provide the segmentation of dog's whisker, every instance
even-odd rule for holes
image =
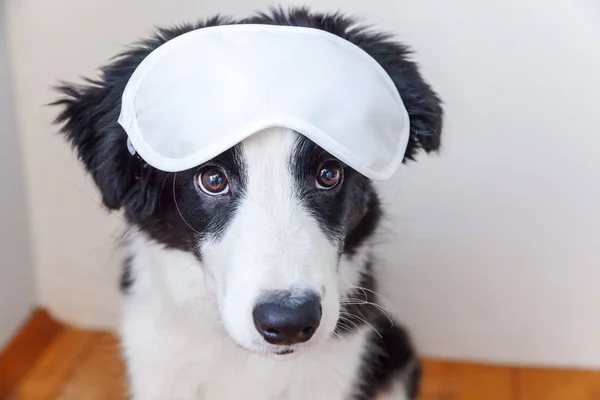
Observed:
[[[187,221],[182,214],[176,199],[176,185],[175,187],[177,174],[175,172],[173,180],[173,197],[175,206],[179,215],[184,223],[193,231],[198,235],[202,235],[202,234],[192,227]]]
[[[164,180],[163,181],[161,188],[159,192],[158,200],[159,208],[161,204],[162,191],[163,192],[165,186],[168,179],[170,175],[170,173],[167,173]]]
[[[344,324],[339,327],[343,328],[346,332],[351,333],[357,332],[360,328],[356,323],[347,318],[342,315],[340,315],[340,321],[344,323]],[[357,329],[351,329],[353,328],[345,324],[347,323],[351,323]]]
[[[367,305],[375,307],[378,311],[379,311],[387,318],[390,323],[391,328],[392,327],[394,326],[394,322],[392,318],[389,313],[391,313],[391,311],[386,309],[380,305],[375,303],[359,301],[360,302],[341,302],[342,305]]]
[[[342,339],[342,337],[338,332],[334,331],[332,333],[336,338],[341,339]]]
[[[344,313],[344,315],[346,315],[349,317],[355,318],[361,322],[365,323],[367,325],[381,338],[383,338],[383,337],[377,329],[370,323],[363,318],[354,314],[348,313]]]
[[[372,306],[380,310],[385,314],[392,313],[392,311],[384,307],[379,304],[367,301],[357,300],[359,299],[353,299],[355,300],[341,301],[340,304],[343,305],[365,305]]]
[[[362,300],[358,299],[350,299],[346,301],[341,301],[340,304],[345,305],[369,305],[375,307],[379,309],[383,312],[389,313],[393,312],[380,304]]]
[[[362,304],[371,305],[389,313],[393,313],[393,311],[389,308],[385,306],[375,302],[370,301],[366,299],[356,298],[352,297],[348,297],[341,300],[340,303],[349,304],[349,303],[356,304]]]
[[[347,325],[342,325],[338,327],[338,330],[339,332],[335,332],[335,331],[332,333],[336,333],[339,338],[343,338],[340,332],[346,333],[347,334],[352,334],[357,332],[357,330]],[[346,323],[346,321],[343,322]]]
[[[363,291],[363,294],[365,291],[371,293],[378,297],[387,307],[391,307],[391,302],[385,297],[380,293],[374,290],[360,286],[352,286],[351,288],[359,289],[359,290]],[[366,293],[365,293],[365,297],[368,297]]]
[[[347,326],[349,332],[355,332],[359,330],[360,328],[358,324],[350,319],[345,317],[341,317],[341,320],[345,322],[353,325],[355,329],[353,330],[351,327]]]

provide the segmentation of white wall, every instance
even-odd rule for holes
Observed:
[[[445,99],[447,115],[442,154],[425,159],[398,174],[397,181],[384,187],[391,210],[387,225],[395,232],[383,254],[395,279],[387,279],[389,296],[413,330],[422,349],[428,354],[502,361],[600,366],[600,132],[599,94],[600,90],[600,11],[595,0],[506,0],[501,2],[422,0],[325,0],[308,2],[320,9],[344,9],[394,31],[415,49],[424,74]],[[55,135],[50,123],[55,111],[40,105],[53,99],[49,86],[58,80],[88,75],[130,41],[146,35],[155,24],[176,23],[221,12],[242,15],[273,2],[265,0],[179,0],[170,2],[154,0],[13,0],[12,9],[20,125],[24,136],[34,227],[38,293],[41,301],[63,318],[84,324],[112,326],[118,310],[116,284],[119,257],[114,240],[119,230],[119,217],[106,215],[97,205],[98,197],[68,148]]]
[[[12,91],[7,32],[6,25],[5,4],[0,1],[0,351],[6,342],[15,332],[23,321],[30,313],[34,298],[33,285],[33,267],[29,255],[27,206],[20,154],[19,141],[14,115],[14,107],[11,95]]]

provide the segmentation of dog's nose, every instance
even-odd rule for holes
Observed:
[[[320,323],[322,311],[319,296],[311,292],[299,294],[293,294],[289,292],[278,292],[264,298],[254,307],[253,316],[255,327],[267,342],[276,345],[288,345],[306,342],[314,335]]]

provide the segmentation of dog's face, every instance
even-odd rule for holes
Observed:
[[[368,181],[302,136],[284,129],[271,129],[256,134],[231,150],[195,171],[177,178],[178,201],[200,205],[193,211],[182,210],[182,216],[195,232],[190,232],[211,287],[217,297],[222,322],[233,339],[243,347],[258,350],[287,351],[304,342],[321,340],[330,337],[338,321],[340,299],[348,284],[340,281],[340,259],[354,244],[348,242],[365,217],[374,220],[379,217],[378,210],[368,208],[370,199],[374,194]],[[202,221],[197,214],[205,214],[206,220]]]
[[[369,180],[345,165],[303,136],[284,128],[273,128],[255,134],[238,145],[197,168],[176,174],[153,171],[155,183],[159,184],[158,201],[152,215],[136,224],[146,234],[160,243],[194,254],[202,270],[204,283],[217,300],[221,320],[229,335],[242,347],[263,353],[288,353],[300,347],[328,339],[336,328],[340,315],[340,304],[357,284],[362,267],[349,269],[343,261],[356,252],[372,234],[380,215],[377,197]]]
[[[234,22],[215,19],[206,24],[161,31],[159,35],[122,55],[104,70],[101,78],[84,87],[66,85],[60,89],[67,96],[56,103],[65,107],[58,120],[64,123],[63,131],[77,150],[80,158],[100,189],[104,203],[110,209],[123,209],[129,223],[160,244],[190,253],[197,259],[207,289],[216,297],[222,325],[237,344],[249,350],[273,354],[284,354],[343,332],[345,316],[366,313],[350,301],[358,287],[373,291],[369,260],[364,259],[366,244],[376,228],[380,215],[378,198],[369,180],[336,159],[306,138],[292,131],[275,128],[259,132],[205,164],[181,173],[168,173],[154,169],[137,156],[128,153],[125,133],[117,123],[123,89],[137,65],[157,46],[185,32],[205,26]],[[313,15],[302,9],[288,13],[278,12],[238,22],[298,25],[325,29],[357,44],[379,61],[395,82],[409,113],[412,128],[406,158],[410,160],[418,149],[435,150],[439,145],[442,113],[439,100],[420,76],[415,65],[406,59],[406,49],[382,36],[352,28],[354,22],[340,16]],[[362,323],[360,319],[347,321],[353,326]]]

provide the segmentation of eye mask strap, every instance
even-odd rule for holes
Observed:
[[[127,139],[127,143],[126,143],[128,151],[129,151],[130,155],[134,156],[135,155],[137,154],[136,150],[131,141],[129,137]]]

